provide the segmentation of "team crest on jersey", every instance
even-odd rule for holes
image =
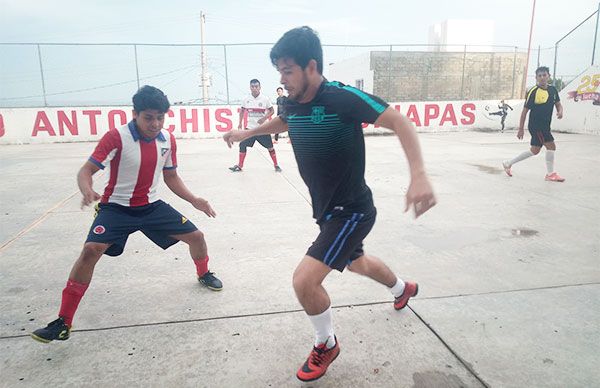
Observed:
[[[188,220],[186,217],[182,216],[181,218],[182,224],[186,223]]]
[[[99,235],[104,234],[106,230],[104,226],[100,225],[98,225],[93,229],[93,233]]]
[[[322,122],[324,118],[325,113],[325,109],[324,106],[314,106],[312,109],[311,119],[312,123],[318,124]]]
[[[264,105],[261,103],[258,104],[260,108],[261,107]]]
[[[169,149],[167,148],[161,148],[161,156],[163,156],[167,153]]]

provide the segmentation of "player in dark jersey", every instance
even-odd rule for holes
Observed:
[[[530,150],[523,152],[511,160],[506,160],[502,162],[503,168],[508,176],[512,176],[512,172],[511,167],[516,163],[538,154],[542,146],[546,147],[546,157],[547,173],[544,180],[556,182],[563,182],[564,180],[558,173],[554,171],[554,157],[556,146],[550,128],[553,110],[556,106],[557,114],[557,118],[561,119],[563,115],[563,108],[560,102],[558,90],[553,86],[548,84],[549,76],[549,67],[541,66],[536,71],[536,86],[530,89],[527,94],[525,104],[520,119],[519,129],[517,135],[518,139],[523,139],[525,119],[529,111],[529,117],[528,128],[531,135]]]
[[[278,96],[276,100],[277,110],[276,114],[281,115],[285,112],[285,108],[288,102],[288,97],[283,94],[283,88],[279,86],[276,90]],[[274,142],[277,143],[279,139],[279,133],[274,134]]]
[[[365,181],[365,147],[362,122],[373,123],[395,131],[404,149],[410,166],[411,180],[406,196],[406,210],[412,207],[417,217],[435,205],[436,201],[424,167],[417,135],[411,122],[379,98],[338,82],[328,82],[322,75],[323,65],[322,48],[319,38],[313,30],[306,26],[287,31],[271,50],[270,59],[281,75],[281,83],[288,91],[290,101],[284,114],[250,131],[231,131],[223,137],[229,146],[250,136],[288,131],[300,173],[310,192],[314,217],[320,228],[320,233],[299,264],[293,276],[293,285],[297,296],[315,329],[315,344],[308,358],[298,371],[296,376],[303,381],[316,380],[324,374],[332,361],[338,356],[340,348],[333,330],[329,296],[321,284],[332,270],[349,270],[368,277],[388,287],[395,298],[394,307],[399,310],[405,307],[409,299],[418,293],[417,283],[402,281],[379,259],[363,251],[363,240],[374,225],[376,213],[371,192]]]
[[[514,109],[503,100],[502,99],[498,107],[499,110],[495,112],[489,113],[490,117],[492,115],[496,115],[501,116],[501,132],[503,132],[505,128],[505,120],[508,114],[508,109],[512,110]]]

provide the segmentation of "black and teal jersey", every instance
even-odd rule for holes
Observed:
[[[324,81],[313,100],[308,103],[302,104],[291,101],[287,104],[285,114],[280,116],[288,125],[288,131],[300,173],[310,192],[314,217],[318,223],[336,206],[358,213],[364,213],[374,207],[371,192],[364,179],[365,167],[365,147],[362,123],[374,123],[382,112],[388,107],[387,103],[377,97],[341,83]]]
[[[553,109],[555,105],[555,103],[560,101],[559,92],[554,86],[550,85],[545,89],[542,88],[536,85],[527,93],[527,97],[525,103],[526,108],[530,109],[528,126],[529,130],[533,130],[537,131],[542,130],[549,130],[552,118]]]

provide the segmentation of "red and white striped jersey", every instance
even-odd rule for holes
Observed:
[[[255,128],[259,126],[258,121],[261,118],[265,116],[267,109],[272,107],[270,99],[266,96],[261,93],[256,97],[250,95],[244,99],[242,104],[242,108],[246,109],[248,113],[247,120],[247,129],[251,129]]]
[[[176,153],[176,141],[172,134],[163,129],[156,138],[149,140],[142,138],[137,129],[135,122],[131,120],[130,124],[109,131],[101,138],[89,160],[103,170],[108,164],[110,175],[101,200],[102,203],[115,203],[120,205],[133,207],[146,205],[159,199],[156,190],[163,169],[173,169],[177,168]]]

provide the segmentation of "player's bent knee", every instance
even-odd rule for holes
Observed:
[[[205,244],[205,240],[204,233],[199,230],[198,230],[194,232],[193,231],[192,240],[193,242],[199,244]]]
[[[85,261],[97,261],[107,249],[107,245],[99,243],[87,242],[89,243],[85,243],[81,255],[81,259]]]
[[[297,293],[301,293],[305,290],[310,289],[314,282],[308,274],[300,273],[296,271],[293,276],[293,287]]]

